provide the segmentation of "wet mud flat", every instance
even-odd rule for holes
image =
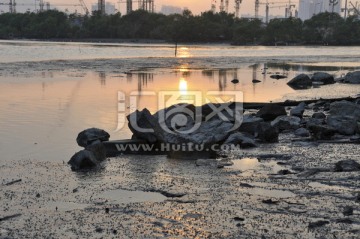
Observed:
[[[0,227],[0,238],[359,238],[360,232],[360,176],[359,172],[334,172],[335,163],[341,160],[353,159],[359,162],[357,144],[317,144],[310,142],[292,142],[290,135],[282,134],[278,144],[263,144],[256,148],[232,153],[231,159],[234,164],[222,167],[210,160],[200,164],[192,160],[179,160],[169,159],[164,156],[123,156],[108,159],[100,168],[86,172],[72,172],[66,164],[53,162],[40,162],[33,159],[2,163],[0,167],[1,192]]]

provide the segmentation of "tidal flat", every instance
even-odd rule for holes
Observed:
[[[360,68],[359,47],[241,47],[219,46],[183,46],[178,58],[173,58],[173,46],[121,45],[21,42],[1,42],[0,47],[9,57],[1,57],[0,82],[1,91],[0,98],[0,153],[0,202],[0,238],[360,238],[360,207],[359,172],[334,172],[335,164],[342,160],[352,159],[359,162],[359,144],[341,144],[292,141],[292,133],[280,133],[279,143],[260,144],[257,148],[232,152],[229,158],[235,165],[219,168],[212,159],[198,167],[195,160],[178,160],[160,156],[121,156],[109,158],[96,169],[85,172],[72,172],[66,162],[79,148],[76,144],[76,134],[86,128],[97,127],[110,131],[112,140],[131,138],[131,133],[126,126],[118,130],[119,122],[118,92],[150,91],[156,93],[160,90],[185,93],[192,91],[238,91],[243,92],[245,102],[268,102],[356,96],[360,93],[359,85],[340,84],[317,86],[304,90],[294,90],[285,83],[300,73],[311,74],[318,71],[327,72],[337,77]],[[139,100],[138,110],[147,107],[152,113],[158,110],[156,100],[145,97]],[[270,74],[287,75],[286,79],[271,79]],[[126,103],[125,114],[133,106]],[[239,79],[238,85],[230,82],[235,78]],[[254,79],[261,81],[253,84]]]

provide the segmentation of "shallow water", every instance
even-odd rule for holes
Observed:
[[[11,160],[34,159],[45,161],[67,161],[76,151],[80,150],[75,141],[77,134],[85,128],[96,127],[107,130],[111,135],[111,139],[123,139],[132,137],[124,118],[131,110],[147,108],[152,112],[174,103],[185,102],[201,105],[208,101],[217,102],[216,96],[222,100],[231,100],[234,94],[240,94],[244,102],[261,102],[278,101],[286,99],[306,99],[336,97],[355,95],[360,92],[360,86],[338,84],[305,90],[294,90],[285,84],[298,73],[312,73],[316,71],[326,71],[338,77],[347,72],[360,67],[360,48],[356,47],[238,47],[223,45],[200,45],[180,46],[179,51],[179,61],[173,62],[173,46],[166,44],[149,45],[143,44],[54,43],[22,41],[0,41],[0,62],[4,63],[0,69],[0,136],[0,150],[2,154],[0,161]],[[288,78],[279,80],[269,78],[274,73],[288,76]],[[93,60],[100,58],[110,59],[108,69],[105,62]],[[119,92],[124,93],[126,101],[119,101]],[[140,94],[131,101],[129,95],[139,92]],[[78,63],[73,59],[83,59],[91,61]],[[230,82],[235,78],[239,80],[238,85]],[[162,91],[167,98],[159,98]],[[152,62],[157,62],[156,67],[150,67]],[[252,83],[253,79],[261,80],[256,84]],[[55,60],[51,65],[47,65],[49,60]],[[208,91],[213,91],[214,95],[210,96]],[[119,62],[114,60],[118,58],[124,59]],[[314,63],[314,58],[322,61]],[[282,62],[284,58],[292,60]],[[122,66],[127,62],[131,65]]]

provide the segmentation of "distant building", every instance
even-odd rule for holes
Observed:
[[[334,12],[340,14],[341,10],[341,0],[299,0],[299,6],[298,17],[302,20],[306,20],[317,14],[324,12]]]
[[[105,5],[105,12],[107,15],[111,15],[116,13],[117,11],[114,4],[112,3],[106,2]],[[98,3],[94,4],[92,6],[92,12],[94,11],[98,11]]]
[[[176,14],[182,14],[183,10],[182,8],[175,6],[166,5],[162,5],[161,11],[160,12],[165,15]]]

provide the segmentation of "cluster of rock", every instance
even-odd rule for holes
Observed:
[[[219,146],[215,152],[211,146],[234,145],[241,148],[249,148],[256,147],[258,143],[278,143],[279,133],[291,132],[297,137],[304,137],[315,140],[332,140],[337,135],[354,135],[360,132],[360,105],[358,100],[350,101],[339,101],[333,102],[321,100],[315,103],[309,104],[303,102],[290,109],[288,114],[283,105],[272,103],[264,105],[257,113],[249,114],[244,113],[244,109],[236,103],[229,103],[225,105],[214,105],[221,111],[214,114],[214,106],[209,104],[198,107],[188,104],[175,105],[152,114],[146,109],[134,112],[128,116],[129,127],[133,134],[132,140],[140,140],[145,143],[156,145],[162,144],[175,145],[181,145],[180,149],[175,150],[171,147],[167,147],[168,153],[171,157],[196,159],[201,158],[209,158],[218,156]],[[69,162],[73,170],[77,170],[96,166],[106,158],[106,151],[102,142],[109,140],[110,135],[102,129],[91,128],[79,133],[77,140],[78,145],[85,148],[73,156]],[[203,145],[201,149],[190,153],[189,145]],[[315,112],[311,116],[303,114],[307,109]],[[237,123],[241,123],[238,127],[234,128]]]
[[[106,131],[99,129],[95,128],[91,128],[83,131],[79,133],[76,140],[79,146],[84,147],[84,149],[74,154],[68,163],[71,165],[71,170],[75,171],[83,169],[90,168],[97,166],[98,164],[106,159],[106,152],[105,147],[102,142],[109,140],[110,136]]]
[[[305,74],[301,74],[297,76],[288,82],[287,84],[291,87],[295,89],[305,89],[310,87],[314,85],[322,85],[333,84],[337,82],[353,84],[360,84],[360,71],[356,71],[354,72],[350,72],[348,73],[343,77],[336,79],[331,75],[327,73],[323,72],[318,72],[314,73],[311,77]]]

